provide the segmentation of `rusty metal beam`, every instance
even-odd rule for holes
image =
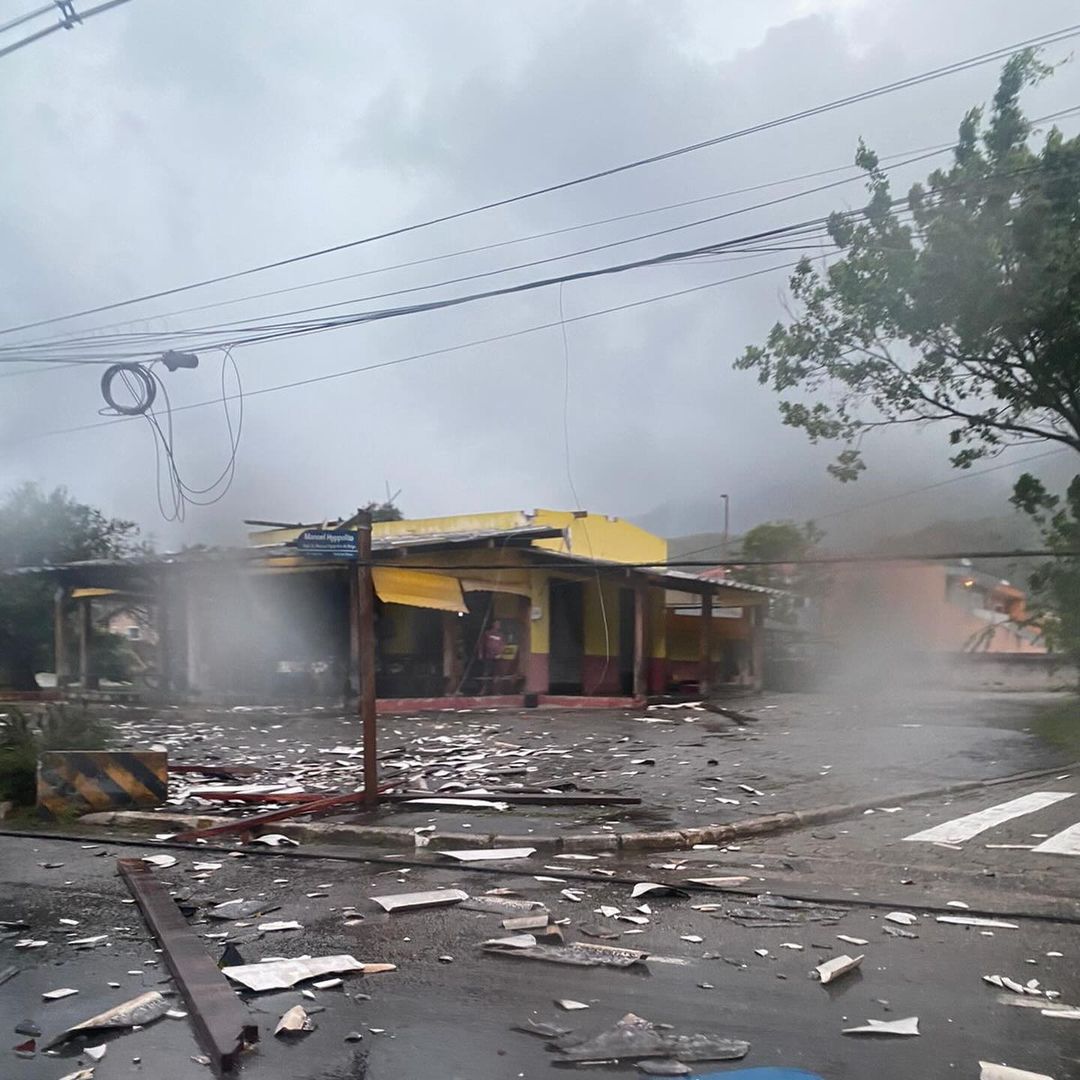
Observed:
[[[316,793],[306,792],[258,793],[221,790],[223,791],[200,791],[198,795],[199,799],[218,801],[229,801],[259,804],[286,804],[309,803],[325,800],[328,796],[325,792]]]
[[[311,802],[304,802],[285,808],[234,820],[202,829],[191,830],[176,835],[172,838],[181,842],[190,842],[198,839],[237,833],[250,833],[262,825],[276,822],[303,815],[315,815],[366,802],[367,798],[364,790],[352,794],[331,796]],[[382,790],[386,790],[393,785],[386,784]]]
[[[119,872],[131,891],[148,925],[161,946],[167,964],[186,1002],[200,1043],[218,1071],[227,1071],[236,1066],[245,1045],[257,1042],[259,1037],[257,1025],[184,918],[176,904],[144,861],[137,859],[119,859],[117,863]]]

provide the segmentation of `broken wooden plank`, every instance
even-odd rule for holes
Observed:
[[[132,893],[148,925],[161,946],[167,964],[186,1002],[200,1043],[218,1070],[226,1071],[234,1067],[245,1045],[258,1041],[258,1028],[181,913],[176,904],[143,861],[135,859],[119,859],[118,869]]]

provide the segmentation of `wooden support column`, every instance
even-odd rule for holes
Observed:
[[[750,653],[751,659],[750,684],[756,689],[761,689],[763,685],[765,660],[765,620],[767,612],[767,607],[763,605],[756,605],[752,610]]]
[[[378,787],[377,739],[376,720],[376,690],[373,571],[372,566],[372,522],[370,513],[360,510],[354,519],[357,533],[357,571],[356,576],[359,647],[358,664],[360,684],[359,713],[362,725],[364,754],[365,803],[369,808],[377,805],[379,796]]]
[[[93,680],[90,652],[92,633],[92,601],[90,597],[80,599],[78,606],[79,677],[79,685],[84,689],[91,688]]]
[[[69,673],[70,659],[68,655],[66,626],[67,588],[59,584],[54,593],[54,666],[57,690],[63,687],[65,678]]]
[[[711,593],[706,592],[701,595],[700,654],[699,663],[699,692],[702,697],[707,699],[712,690],[713,679],[712,675],[713,629],[713,598]]]
[[[156,591],[153,604],[154,622],[157,633],[157,663],[160,683],[159,692],[168,693],[173,688],[174,678],[173,672],[174,662],[174,625],[173,614],[170,608],[170,597],[163,574],[158,576],[156,582]]]
[[[647,585],[637,583],[634,588],[635,602],[634,608],[633,663],[633,696],[638,699],[644,699],[647,695],[647,620],[648,598]]]
[[[443,692],[447,697],[458,692],[462,676],[459,645],[460,631],[460,619],[456,612],[444,611],[442,615],[443,675],[444,679]]]

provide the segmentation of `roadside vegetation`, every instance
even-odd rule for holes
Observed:
[[[55,749],[76,750],[99,749],[105,745],[109,727],[85,707],[58,703],[48,703],[30,708],[8,705],[0,716],[0,801],[10,801],[18,808],[32,807],[36,800],[36,776],[38,756],[41,752]]]

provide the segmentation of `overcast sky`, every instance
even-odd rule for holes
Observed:
[[[294,3],[277,0],[136,0],[0,59],[0,325],[11,326],[216,276],[517,193],[744,127],[1067,25],[1077,15],[1074,1],[782,0],[495,2]],[[320,520],[393,490],[409,516],[576,504],[679,534],[718,526],[721,492],[731,493],[734,530],[767,518],[819,516],[951,476],[943,431],[908,432],[870,446],[870,476],[843,489],[824,474],[836,448],[815,448],[779,422],[774,395],[731,362],[784,314],[785,274],[780,271],[582,321],[577,316],[781,264],[797,252],[646,269],[562,288],[570,369],[558,327],[247,400],[235,484],[217,506],[191,509],[183,526],[165,524],[157,510],[153,437],[143,420],[44,438],[39,433],[100,421],[99,367],[0,377],[0,489],[30,478],[137,520],[163,544],[237,538],[243,517]],[[28,338],[132,320],[116,330],[171,331],[404,290],[618,241],[834,180],[842,173],[392,271],[385,267],[849,164],[859,136],[884,155],[949,141],[965,108],[990,98],[999,72],[996,64],[608,179],[400,237],[22,336]],[[550,289],[235,351],[245,390],[380,363],[558,321],[560,290]],[[860,204],[858,183],[678,232],[463,284],[368,303],[368,307],[422,300],[709,243]],[[220,405],[176,415],[177,463],[191,486],[207,485],[226,463],[227,431]],[[934,514],[1003,510],[1010,469],[888,506],[891,523],[918,525]],[[177,406],[220,395],[220,354],[204,352],[199,370],[163,375]],[[1080,65],[1069,63],[1025,99],[1031,116],[1080,103]],[[360,273],[348,280],[185,314],[171,312]],[[0,22],[32,7],[31,0],[2,0]],[[1068,57],[1070,45],[1056,45],[1046,59]],[[917,174],[897,171],[901,191]]]

